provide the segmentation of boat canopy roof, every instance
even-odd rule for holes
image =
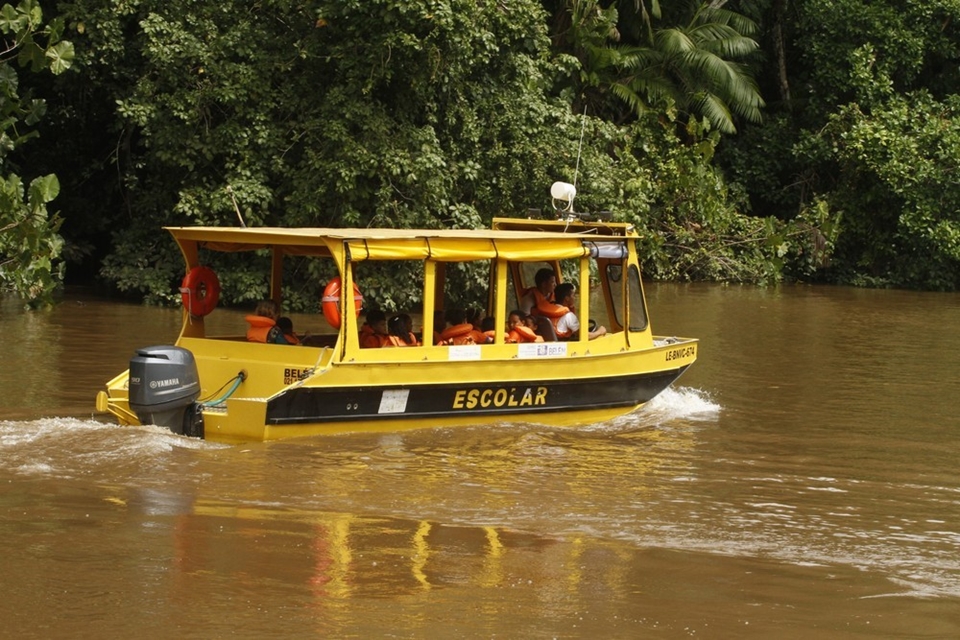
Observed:
[[[279,250],[288,255],[333,256],[332,247],[347,246],[352,261],[375,260],[417,260],[456,261],[502,258],[513,261],[578,258],[591,255],[608,257],[614,254],[626,255],[625,242],[630,238],[619,235],[599,235],[597,229],[561,231],[438,229],[372,229],[249,227],[166,227],[179,244],[194,242],[204,249],[223,252],[239,252],[263,249]]]

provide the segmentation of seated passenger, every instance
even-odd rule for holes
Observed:
[[[528,315],[543,316],[551,318],[557,318],[569,312],[568,308],[560,304],[555,304],[555,290],[557,286],[556,272],[549,268],[541,268],[535,275],[535,286],[526,290],[520,300],[520,310]]]
[[[486,338],[488,343],[494,342],[496,333],[495,328],[495,319],[491,316],[486,316],[481,323],[480,330]]]
[[[472,325],[477,331],[482,331],[481,325],[485,315],[484,310],[479,308],[470,308],[467,312],[466,321]]]
[[[446,344],[441,335],[446,324],[443,310],[436,310],[433,315],[433,345],[442,345]]]
[[[295,344],[288,341],[276,322],[279,316],[279,306],[274,300],[264,300],[259,302],[253,315],[247,315],[245,319],[249,326],[246,335],[247,340],[253,342],[284,344]]]
[[[388,322],[388,334],[383,347],[401,347],[410,346],[408,342],[412,336],[406,329],[406,325],[401,315],[393,315]]]
[[[513,343],[544,342],[543,338],[539,336],[530,328],[525,324],[523,313],[519,310],[514,310],[508,314],[506,343]]]
[[[384,311],[377,309],[373,309],[367,313],[365,321],[361,327],[359,339],[361,348],[378,348],[384,346],[388,340],[387,320]]]
[[[409,314],[398,314],[398,316],[402,321],[403,334],[405,337],[406,344],[409,346],[421,346],[421,342],[413,331],[413,321]]]
[[[445,318],[447,325],[440,334],[440,338],[445,344],[452,345],[458,345],[481,344],[486,342],[486,337],[480,332],[475,329],[466,319],[466,312],[461,309],[451,309],[445,314]]]
[[[276,325],[280,330],[282,332],[285,339],[289,344],[297,345],[301,343],[301,341],[294,331],[292,320],[288,317],[282,316],[276,319]]]
[[[580,323],[573,310],[575,305],[576,299],[574,287],[571,283],[562,283],[556,287],[556,294],[559,301],[572,310],[554,321],[554,324],[557,336],[560,340],[575,340],[579,339]],[[599,325],[592,331],[588,331],[588,339],[592,340],[607,333],[605,327]]]
[[[487,319],[485,310],[481,308],[474,308],[467,311],[466,321],[472,326],[473,330],[472,335],[476,344],[494,343],[494,332],[492,331],[488,334],[483,328],[485,319]],[[494,327],[491,324],[490,329]]]
[[[537,318],[532,315],[527,314],[522,316],[522,322],[524,326],[528,328],[535,333],[536,333],[539,324]]]

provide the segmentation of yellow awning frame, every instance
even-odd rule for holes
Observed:
[[[545,259],[574,259],[590,254],[597,243],[621,244],[634,238],[619,236],[599,236],[595,233],[536,232],[503,230],[422,230],[376,229],[183,227],[166,227],[179,244],[196,243],[203,249],[224,252],[236,252],[268,249],[288,255],[314,255],[320,257],[335,257],[347,247],[350,261],[430,260],[441,262],[455,262],[501,258],[510,261],[535,261]]]

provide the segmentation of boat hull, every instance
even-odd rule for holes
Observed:
[[[638,351],[528,360],[504,357],[498,360],[462,361],[373,362],[340,364],[318,362],[318,350],[232,342],[228,355],[221,340],[183,340],[197,356],[206,398],[240,369],[246,376],[237,393],[220,403],[202,408],[204,438],[233,443],[346,432],[393,431],[417,428],[520,422],[562,427],[589,424],[614,418],[641,407],[677,380],[696,358],[696,340],[681,340]],[[103,408],[112,412],[123,425],[140,423],[129,409],[126,376],[120,376],[111,383],[109,398],[103,398]],[[375,350],[380,357],[402,357],[406,350]],[[438,347],[422,352],[442,356],[447,350]],[[270,387],[279,381],[285,385],[271,393]]]
[[[204,411],[205,438],[215,441],[239,442],[355,432],[389,432],[423,428],[522,422],[558,427],[580,426],[609,420],[639,408],[676,380],[687,366],[668,371],[603,379],[465,385],[457,384],[337,388],[304,388],[291,390],[270,400],[242,398],[228,401],[225,409]]]
[[[369,386],[353,388],[300,388],[288,390],[267,402],[266,423],[272,425],[323,423],[345,423],[432,418],[452,418],[456,420],[486,420],[509,416],[524,420],[531,416],[561,412],[609,409],[632,409],[645,403],[661,392],[682,374],[686,367],[653,373],[590,379],[502,382],[482,384],[444,384]]]

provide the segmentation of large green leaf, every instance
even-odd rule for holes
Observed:
[[[61,41],[46,50],[45,54],[51,71],[56,75],[62,73],[71,67],[74,59],[75,54],[74,45],[68,41]]]

